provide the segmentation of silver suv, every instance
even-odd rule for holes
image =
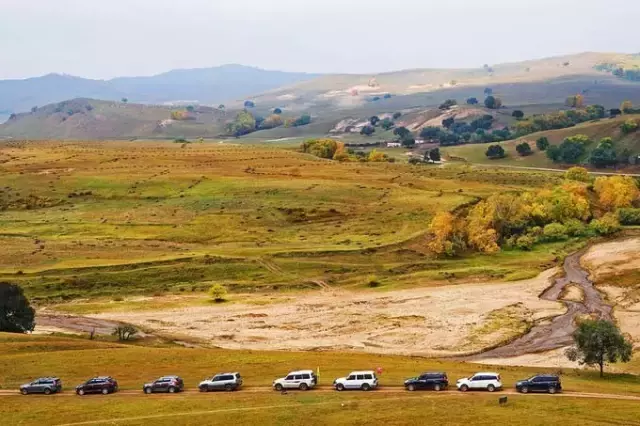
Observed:
[[[224,373],[218,374],[209,379],[206,379],[201,382],[198,387],[201,392],[216,391],[234,391],[238,389],[242,386],[243,382],[241,375],[237,372],[233,373]]]
[[[62,384],[60,379],[55,377],[43,377],[45,378],[40,378],[30,383],[26,384],[20,386],[20,391],[23,395],[27,395],[33,393],[42,393],[46,395],[59,392],[62,390]]]

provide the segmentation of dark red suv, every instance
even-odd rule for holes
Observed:
[[[83,395],[91,393],[100,393],[105,395],[111,393],[118,391],[118,385],[116,380],[111,377],[106,377],[97,377],[93,378],[82,384],[76,387],[76,393],[79,395]]]

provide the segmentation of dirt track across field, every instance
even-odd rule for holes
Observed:
[[[589,278],[589,273],[580,266],[580,258],[585,254],[585,249],[566,257],[563,267],[565,276],[555,279],[555,284],[541,294],[541,300],[558,301],[566,286],[573,284],[579,287],[584,295],[582,302],[578,301],[563,300],[568,309],[566,313],[550,320],[546,320],[534,326],[527,334],[504,346],[469,357],[465,357],[466,360],[475,361],[486,359],[514,357],[525,354],[549,351],[567,346],[572,343],[572,334],[576,327],[575,320],[580,316],[589,315],[608,320],[612,320],[612,307],[604,303],[602,297]]]

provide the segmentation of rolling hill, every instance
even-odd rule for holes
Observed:
[[[34,106],[41,106],[76,98],[91,98],[115,101],[124,98],[137,103],[176,103],[185,102],[212,105],[247,96],[308,79],[318,77],[314,74],[269,71],[240,65],[227,65],[213,68],[175,70],[149,77],[122,77],[109,80],[95,80],[66,75],[51,74],[40,77],[18,80],[0,80],[0,111],[17,113],[30,110]]]

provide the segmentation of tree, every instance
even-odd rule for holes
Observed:
[[[499,109],[502,105],[502,101],[498,98],[491,95],[485,99],[484,103],[486,108],[493,109]]]
[[[597,148],[594,149],[590,154],[589,159],[589,163],[598,168],[606,167],[615,165],[618,161],[616,152],[613,146],[612,138],[608,137],[601,140]]]
[[[566,355],[570,361],[577,361],[582,365],[599,366],[600,378],[604,376],[604,367],[606,363],[628,362],[632,356],[632,343],[625,338],[615,324],[609,321],[600,319],[596,320],[592,320],[588,319],[581,322],[573,334],[574,346],[566,351]]]
[[[368,160],[370,162],[385,162],[388,160],[388,156],[382,152],[378,151],[374,149],[369,153]]]
[[[439,107],[440,110],[447,110],[451,108],[453,106],[457,105],[457,101],[454,99],[448,99],[444,101]]]
[[[384,95],[384,99],[389,99],[393,96],[392,95],[388,93]]]
[[[253,101],[247,100],[244,103],[244,107],[247,108],[253,108],[255,107],[255,103]]]
[[[120,325],[113,329],[112,335],[117,336],[119,341],[129,341],[134,335],[138,333],[138,330],[134,327],[130,325]]]
[[[536,147],[541,151],[545,151],[549,146],[549,141],[547,137],[541,137],[536,140]]]
[[[369,121],[371,125],[371,126],[375,126],[381,121],[379,117],[377,116],[373,116],[371,117],[370,117]]]
[[[462,248],[463,240],[459,235],[459,226],[457,226],[456,219],[454,215],[448,212],[439,212],[432,220],[428,229],[431,239],[427,244],[428,249],[437,255],[442,255],[451,256],[455,255],[458,250]]]
[[[432,126],[428,126],[423,128],[420,132],[420,137],[427,140],[431,140],[439,138],[443,132],[439,127]]]
[[[611,211],[621,208],[631,207],[633,203],[640,199],[640,191],[634,179],[629,176],[614,176],[595,178],[594,189],[598,196],[600,205],[605,209]]]
[[[38,107],[37,106],[33,106],[31,109],[31,113],[35,113],[38,109]]]
[[[475,105],[479,103],[478,99],[475,97],[471,97],[466,100],[467,105],[468,104],[471,105]]]
[[[638,129],[638,124],[635,120],[631,119],[627,119],[621,126],[621,130],[624,134],[628,134],[634,132]]]
[[[609,110],[609,113],[611,117],[615,117],[622,114],[622,113],[621,109],[617,108],[613,108]]]
[[[283,119],[280,115],[276,114],[272,114],[272,115],[268,117],[263,121],[260,124],[260,129],[270,129],[278,127],[283,125],[284,124],[284,120]]]
[[[280,108],[276,108],[273,110],[273,114],[279,115],[282,114],[282,109]]]
[[[303,152],[311,154],[321,158],[329,159],[333,158],[335,154],[343,145],[342,143],[335,140],[329,139],[311,139],[306,141],[302,144],[301,149]]]
[[[589,182],[591,179],[588,170],[582,167],[570,167],[565,174],[565,179],[570,180],[582,182]]]
[[[35,310],[31,307],[20,286],[6,282],[0,282],[0,332],[23,333],[33,331],[35,324],[34,320],[35,316]]]
[[[516,146],[516,150],[520,156],[527,156],[532,154],[532,150],[530,146],[527,142],[524,142],[519,144]]]
[[[454,124],[454,120],[455,121],[453,117],[449,117],[442,120],[442,126],[448,129]]]
[[[633,112],[633,105],[631,101],[627,100],[623,102],[622,101],[620,108],[622,111],[623,112],[626,114]]]
[[[515,110],[512,112],[512,116],[517,119],[519,120],[523,118],[524,116],[524,112],[520,110]]]
[[[308,114],[304,114],[298,118],[291,123],[292,127],[297,127],[307,125],[311,123],[311,116]]]
[[[396,120],[402,116],[402,113],[400,112],[395,112],[393,115],[393,119]]]
[[[122,102],[126,104],[127,102],[128,104],[128,98],[124,97],[121,99]]]
[[[577,95],[569,96],[566,100],[566,105],[570,107],[577,108],[582,108],[584,104],[584,96],[580,94],[575,94]]]
[[[396,127],[398,128],[394,129],[393,134],[397,136],[401,139],[403,139],[409,136],[412,133],[405,127]]]
[[[360,134],[362,135],[369,136],[373,135],[375,132],[375,128],[371,125],[365,125],[361,130]]]
[[[394,127],[394,122],[388,118],[384,118],[380,123],[380,127],[381,127],[385,130],[389,130]]]
[[[226,108],[224,104],[220,104],[218,107],[219,110],[225,110],[225,108]]]
[[[233,136],[238,137],[255,131],[256,127],[256,121],[252,114],[246,111],[240,111],[237,115],[234,121],[227,124],[226,128],[228,133]]]
[[[487,88],[484,89],[484,94],[487,96],[491,96],[493,94],[493,90],[492,89],[487,87]]]
[[[437,162],[441,161],[441,155],[438,147],[431,149],[428,154],[429,158],[432,162]]]
[[[412,135],[409,135],[409,136],[402,138],[401,141],[402,146],[409,149],[414,147],[416,142]]]
[[[227,290],[223,285],[219,284],[214,284],[208,291],[209,295],[215,303],[221,303],[226,301],[227,294]]]
[[[188,105],[186,108],[187,111],[191,113],[195,111],[195,107],[192,105]]]
[[[485,155],[490,159],[497,159],[504,158],[506,154],[502,146],[498,145],[490,145],[486,151]]]

